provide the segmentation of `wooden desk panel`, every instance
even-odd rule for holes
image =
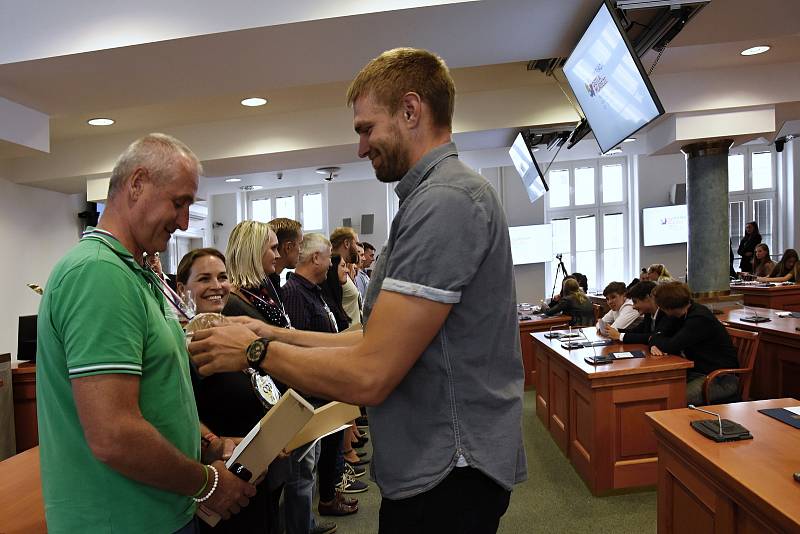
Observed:
[[[658,509],[658,534],[681,533],[741,533],[800,532],[800,485],[791,478],[800,463],[800,431],[781,422],[759,413],[759,409],[800,405],[800,401],[791,398],[713,406],[708,409],[746,426],[754,436],[753,440],[730,443],[716,443],[700,435],[689,426],[690,421],[710,418],[706,414],[686,409],[672,410],[646,414],[656,433],[659,447]]]
[[[753,316],[753,309],[725,309],[718,317],[724,324],[745,330],[759,332],[759,348],[755,364],[751,388],[751,398],[756,399],[785,398],[789,397],[800,398],[800,330],[800,319],[779,317],[776,310],[758,309],[758,315],[770,318],[770,322],[760,323],[750,323],[741,321],[742,317]]]
[[[22,452],[38,445],[38,426],[36,396],[36,369],[34,364],[27,362],[21,362],[12,371],[16,448],[17,453]]]
[[[743,294],[743,301],[745,306],[751,306],[789,311],[800,311],[800,285],[796,284],[795,285],[764,287],[732,285],[730,290]]]
[[[4,534],[37,534],[47,532],[45,520],[40,478],[39,449],[36,447],[0,462],[0,525],[0,531]],[[76,481],[76,491],[80,482]]]
[[[621,344],[569,351],[562,348],[560,341],[547,339],[540,333],[531,335],[537,346],[537,361],[540,371],[537,375],[537,415],[595,496],[617,489],[653,485],[657,479],[656,441],[643,414],[648,411],[685,406],[686,369],[691,368],[692,362],[675,356],[651,357],[619,361],[596,367],[585,362],[583,358],[588,355],[635,350],[641,350],[650,355],[646,345]],[[590,339],[598,339],[593,327],[582,329]]]
[[[521,352],[525,371],[525,390],[530,389],[535,386],[536,364],[535,346],[532,339],[529,334],[533,332],[540,332],[563,328],[567,326],[572,317],[561,315],[550,317],[538,315],[533,315],[532,319],[519,322]]]

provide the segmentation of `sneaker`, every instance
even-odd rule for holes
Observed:
[[[366,468],[354,466],[348,463],[345,463],[345,473],[349,474],[352,477],[357,478],[363,476],[366,472]]]
[[[339,492],[336,492],[334,500],[329,503],[318,502],[318,511],[321,516],[344,516],[354,514],[358,512],[358,504],[348,504],[345,496]]]
[[[337,486],[340,492],[346,494],[359,493],[367,491],[368,487],[366,483],[360,481],[344,472],[341,481]]]
[[[368,426],[368,420],[367,416],[359,416],[355,421],[356,425],[360,427],[363,426],[365,427]]]
[[[357,456],[360,458],[361,458],[367,455],[369,453],[366,451],[356,451]]]
[[[309,532],[312,534],[334,534],[337,530],[337,525],[332,522],[325,522],[323,523],[317,523],[316,527]]]

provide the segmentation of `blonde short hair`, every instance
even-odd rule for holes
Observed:
[[[356,233],[354,229],[350,227],[338,227],[331,233],[330,238],[330,244],[333,249],[337,249],[341,245],[348,239],[356,240]]]
[[[244,287],[248,288],[259,287],[266,275],[263,268],[262,260],[264,249],[269,239],[271,228],[267,223],[251,220],[247,220],[237,224],[231,232],[226,250],[227,264],[227,271],[231,285],[237,288]]]
[[[347,103],[351,107],[359,97],[371,95],[377,104],[386,108],[390,115],[394,115],[400,107],[402,97],[409,92],[414,92],[430,107],[434,125],[452,130],[452,119],[454,111],[455,86],[446,64],[442,58],[426,50],[410,48],[396,48],[384,52],[369,62],[358,74],[349,87],[347,93]]]

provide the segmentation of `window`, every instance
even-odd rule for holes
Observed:
[[[303,225],[304,232],[319,232],[327,235],[327,209],[325,187],[313,187],[289,190],[261,191],[251,192],[249,198],[249,217],[255,220],[266,222],[281,217],[297,220]]]
[[[624,158],[605,158],[596,160],[556,163],[548,174],[548,182],[551,186],[545,216],[546,221],[552,224],[554,254],[560,254],[568,272],[581,272],[587,276],[589,290],[602,290],[609,281],[628,281],[627,208],[627,166]],[[560,275],[556,278],[558,262],[554,259],[546,268],[548,291],[555,283],[560,283]]]
[[[737,249],[743,236],[746,224],[751,221],[756,221],[763,241],[770,249],[770,253],[774,256],[781,254],[775,247],[777,242],[774,230],[777,224],[775,209],[777,197],[775,174],[775,154],[765,146],[744,146],[728,156],[729,182],[729,204],[730,226],[729,234],[732,248],[735,254],[734,266],[738,268],[739,260]]]

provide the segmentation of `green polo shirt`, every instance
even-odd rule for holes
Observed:
[[[37,396],[42,486],[48,530],[52,533],[112,533],[174,532],[190,521],[196,509],[191,498],[145,485],[126,477],[95,458],[85,438],[72,393],[72,380],[99,374],[132,374],[140,377],[139,407],[143,416],[171,443],[189,457],[199,459],[199,422],[190,379],[189,362],[182,331],[157,286],[157,278],[137,264],[131,254],[108,232],[90,228],[79,243],[62,258],[52,271],[39,309],[37,365]]]

